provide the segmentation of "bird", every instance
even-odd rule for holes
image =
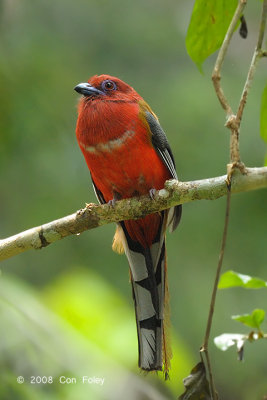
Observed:
[[[78,104],[78,115],[76,127],[76,137],[90,172],[93,186],[98,201],[102,204],[108,203],[112,205],[119,200],[144,195],[152,197],[156,190],[163,188],[166,180],[178,179],[173,155],[169,143],[156,115],[142,97],[129,85],[118,78],[105,74],[92,76],[88,81],[75,86],[74,90],[82,95]],[[181,218],[182,206],[178,205],[167,210],[147,215],[138,219],[121,221],[117,226],[112,247],[115,252],[125,253],[129,264],[130,278],[135,309],[138,343],[138,366],[143,371],[163,371],[167,380],[172,355],[169,337],[169,304],[165,237],[167,226],[172,232],[178,225]]]

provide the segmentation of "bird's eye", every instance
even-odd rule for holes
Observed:
[[[105,92],[106,91],[116,90],[117,87],[116,86],[115,82],[114,82],[110,80],[106,80],[102,82],[102,88]]]

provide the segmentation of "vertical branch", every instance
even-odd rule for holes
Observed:
[[[224,125],[227,127],[231,130],[230,141],[230,162],[232,163],[233,167],[239,166],[240,168],[241,164],[240,160],[239,139],[239,130],[240,124],[238,124],[236,119],[236,115],[232,114],[227,120],[226,124]]]
[[[218,55],[212,75],[215,91],[222,107],[226,113],[227,119],[226,126],[231,130],[230,143],[230,156],[231,164],[228,165],[227,184],[228,189],[226,209],[225,220],[219,259],[214,282],[204,340],[203,344],[200,351],[204,353],[206,358],[209,376],[210,386],[212,399],[215,400],[218,398],[214,382],[208,348],[211,329],[212,324],[218,284],[222,267],[227,236],[229,220],[231,193],[231,177],[236,166],[244,172],[244,165],[240,162],[239,141],[239,133],[241,121],[248,95],[254,76],[258,60],[262,57],[266,55],[262,50],[262,46],[266,24],[267,12],[267,0],[263,0],[262,12],[256,49],[255,49],[244,86],[236,115],[233,114],[232,109],[225,95],[221,86],[221,68],[235,28],[238,21],[242,14],[247,0],[239,0],[239,2]]]
[[[230,204],[231,196],[230,185],[228,185],[227,201],[225,219],[223,234],[220,253],[216,273],[213,288],[211,299],[209,312],[203,344],[200,351],[204,353],[206,357],[210,383],[212,398],[213,400],[217,399],[217,395],[214,382],[213,377],[209,355],[208,348],[209,340],[213,317],[216,298],[217,292],[217,288],[222,267],[228,230],[230,210]]]
[[[246,5],[246,0],[239,0],[239,2],[229,27],[215,63],[214,69],[212,74],[212,78],[216,94],[222,106],[226,113],[227,117],[227,121],[226,126],[231,129],[230,144],[230,159],[233,164],[240,164],[239,139],[239,127],[236,122],[236,118],[233,114],[232,109],[225,95],[221,86],[221,71],[222,65],[232,37],[233,33]]]

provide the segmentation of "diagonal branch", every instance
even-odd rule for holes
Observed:
[[[245,105],[246,105],[248,94],[251,87],[254,76],[259,59],[263,57],[262,46],[264,36],[267,14],[267,0],[264,0],[263,2],[261,18],[259,30],[257,43],[252,59],[246,80],[241,97],[238,109],[236,116],[236,123],[238,128],[239,128],[241,121]]]
[[[214,200],[227,194],[226,175],[218,177],[188,182],[178,182],[174,180],[165,182],[165,188],[156,192],[155,197],[153,200],[148,196],[123,200],[117,202],[114,207],[107,204],[103,205],[89,204],[84,208],[71,215],[62,218],[28,230],[8,238],[0,240],[0,261],[9,258],[27,250],[34,249],[40,249],[67,236],[76,234],[113,222],[117,222],[128,219],[136,219],[148,214],[172,207],[172,206],[196,200]],[[237,169],[233,174],[231,192],[234,193],[250,191],[262,188],[267,188],[267,167],[260,168],[247,168],[244,175]]]
[[[246,5],[246,0],[240,0],[237,7],[234,15],[228,29],[221,47],[218,54],[212,75],[213,84],[218,98],[220,102],[228,117],[230,117],[233,113],[232,109],[223,91],[220,83],[221,79],[221,70],[223,62],[231,40],[233,34],[239,20],[241,16]]]
[[[262,50],[262,46],[267,16],[267,0],[263,0],[262,11],[258,36],[256,47],[253,54],[246,81],[243,90],[236,115],[235,116],[221,86],[221,69],[235,28],[238,20],[242,14],[247,0],[239,0],[237,8],[227,32],[223,43],[218,55],[212,75],[213,84],[218,98],[222,106],[226,113],[227,118],[226,127],[231,130],[230,145],[230,156],[231,162],[242,167],[240,162],[239,141],[239,133],[242,116],[247,100],[248,94],[252,84],[257,64],[260,58],[264,57],[266,53]]]

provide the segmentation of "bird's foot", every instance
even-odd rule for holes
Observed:
[[[117,199],[113,198],[114,199],[109,200],[107,204],[110,206],[114,207],[116,203]]]
[[[109,200],[107,204],[113,207],[114,207],[117,201],[121,200],[122,197],[118,192],[114,191],[113,194],[114,195],[113,199]]]
[[[156,199],[155,198],[155,195],[157,191],[155,188],[151,188],[149,191],[149,195],[152,200]]]

